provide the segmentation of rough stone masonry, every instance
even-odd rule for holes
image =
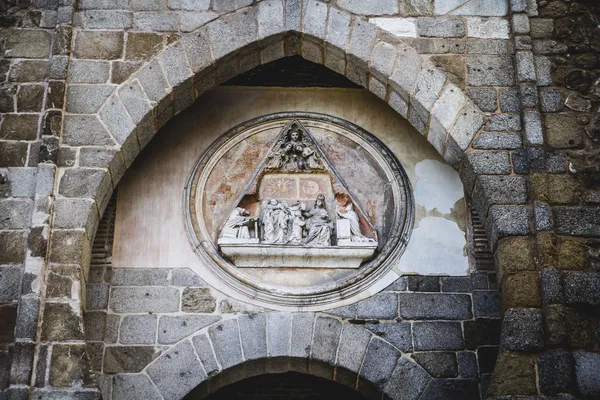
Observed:
[[[119,399],[128,398],[179,399],[189,392],[207,393],[250,374],[296,370],[336,380],[370,397],[411,398],[565,398],[592,399],[600,397],[600,155],[600,10],[596,2],[581,0],[328,0],[199,0],[9,0],[0,5],[0,336],[0,399]],[[467,278],[405,277],[376,296],[346,308],[319,313],[282,313],[246,307],[232,300],[216,301],[211,288],[186,270],[116,272],[107,267],[89,268],[97,227],[122,174],[157,130],[205,91],[260,64],[296,54],[342,74],[381,98],[414,126],[460,174],[469,200],[483,222],[494,253],[494,270],[475,271]]]

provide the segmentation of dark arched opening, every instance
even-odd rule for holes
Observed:
[[[238,399],[253,400],[273,400],[278,399],[301,400],[326,400],[337,398],[342,398],[346,400],[366,400],[364,396],[358,392],[341,384],[319,377],[293,372],[278,374],[266,374],[248,378],[226,386],[205,398],[209,400],[234,400]],[[186,400],[194,399],[191,394]]]

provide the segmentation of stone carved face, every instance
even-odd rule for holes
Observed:
[[[292,141],[298,141],[300,137],[300,133],[297,131],[293,131],[290,136]]]

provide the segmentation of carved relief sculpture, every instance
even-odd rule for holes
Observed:
[[[308,218],[306,222],[307,233],[305,241],[305,245],[320,246],[330,246],[332,233],[333,224],[325,207],[325,198],[323,194],[319,194],[316,198],[313,209],[303,214]]]
[[[297,124],[293,124],[285,135],[278,141],[269,155],[267,161],[266,168],[274,170],[287,171],[318,170],[323,168],[322,162],[313,145],[305,136]]]
[[[220,243],[258,243],[258,238],[256,237],[257,229],[256,222],[258,218],[249,217],[249,212],[243,208],[237,206],[231,213],[221,232],[219,240]],[[254,237],[251,236],[250,227],[253,228]]]

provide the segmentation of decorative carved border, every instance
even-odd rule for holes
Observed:
[[[331,308],[342,302],[346,304],[348,300],[370,288],[393,269],[406,247],[414,222],[414,202],[411,185],[407,175],[396,156],[378,139],[360,127],[348,121],[325,114],[302,112],[283,112],[263,116],[247,121],[231,129],[211,144],[196,164],[187,181],[183,198],[184,222],[191,245],[205,267],[225,285],[224,291],[233,296],[245,301],[267,307],[272,305],[279,309],[288,308],[297,310],[310,309],[310,310]],[[380,248],[377,256],[357,270],[357,273],[342,281],[317,286],[301,288],[271,284],[259,281],[240,270],[223,258],[205,228],[202,220],[197,219],[197,198],[202,196],[203,180],[210,174],[210,164],[219,156],[239,142],[253,128],[268,123],[284,122],[290,119],[310,120],[314,122],[337,126],[351,133],[380,164],[390,179],[394,197],[402,207],[396,207],[392,225],[391,233]],[[380,286],[374,292],[384,289]]]

